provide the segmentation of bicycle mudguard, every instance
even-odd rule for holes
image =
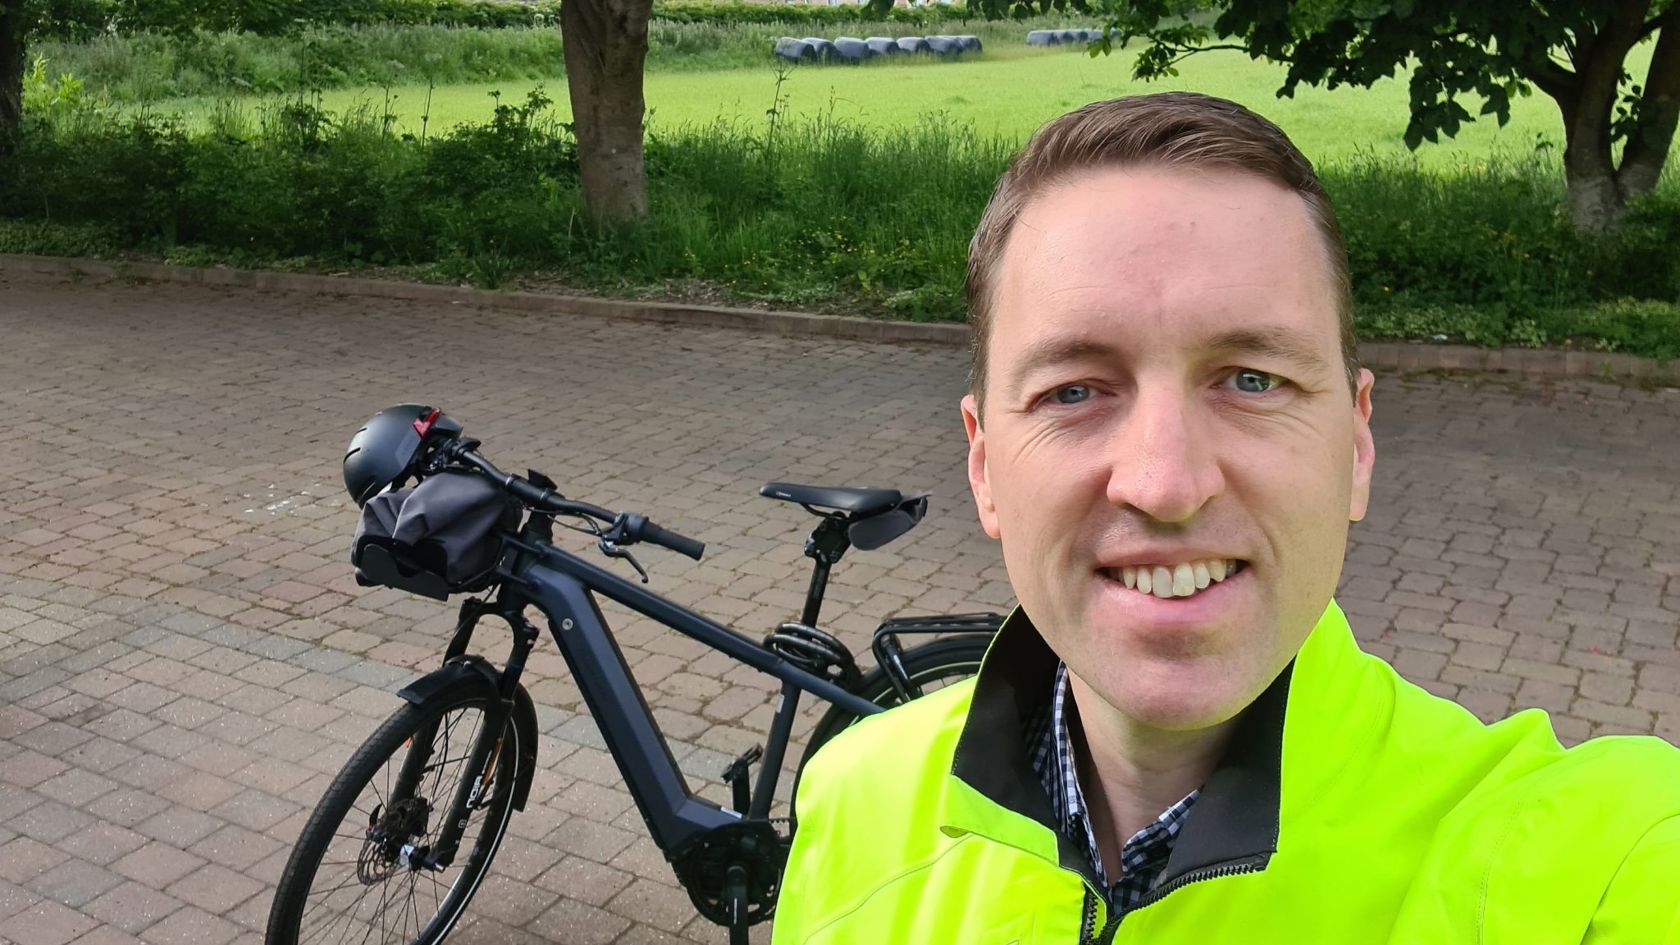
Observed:
[[[478,655],[468,654],[453,659],[440,669],[415,680],[397,692],[398,696],[413,705],[420,706],[427,699],[463,683],[474,687],[482,697],[492,702],[500,701],[499,673],[489,661]],[[511,720],[517,728],[520,753],[517,778],[511,800],[514,810],[524,810],[536,767],[538,731],[534,703],[523,685],[517,685],[511,711]]]

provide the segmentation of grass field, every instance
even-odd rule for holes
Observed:
[[[1369,90],[1303,88],[1293,100],[1275,97],[1284,69],[1234,52],[1209,52],[1183,63],[1180,77],[1144,84],[1130,79],[1131,52],[1095,58],[1076,51],[1022,48],[989,49],[983,58],[965,62],[873,63],[863,67],[799,67],[790,74],[782,88],[790,115],[812,117],[825,113],[871,125],[909,125],[941,111],[981,132],[1020,140],[1042,121],[1086,102],[1141,91],[1190,88],[1239,101],[1279,123],[1315,161],[1335,161],[1365,154],[1404,155],[1401,137],[1408,116],[1405,76],[1381,82]],[[774,98],[775,80],[771,66],[700,72],[649,72],[646,89],[652,133],[722,120],[761,123]],[[1456,139],[1421,148],[1416,157],[1425,168],[1445,168],[1479,163],[1495,152],[1517,157],[1532,154],[1540,137],[1561,148],[1561,122],[1552,100],[1538,95],[1515,102],[1510,123],[1502,129],[1489,117],[1465,127]],[[569,114],[563,78],[545,80],[438,86],[431,94],[429,131],[487,119],[494,106],[492,91],[501,91],[503,101],[520,101],[531,88],[545,85],[561,118]],[[418,134],[427,98],[425,85],[405,85],[384,89],[331,91],[324,94],[323,107],[337,113],[361,104],[382,110],[388,99],[399,129]],[[196,122],[214,104],[203,98],[160,102],[153,108],[178,111]],[[242,108],[260,108],[265,99],[237,99]]]

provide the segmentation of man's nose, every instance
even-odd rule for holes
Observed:
[[[1117,507],[1132,507],[1155,521],[1176,523],[1188,521],[1223,488],[1223,476],[1217,459],[1218,443],[1197,405],[1180,392],[1141,391],[1107,443],[1110,472],[1106,498]]]

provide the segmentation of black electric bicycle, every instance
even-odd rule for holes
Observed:
[[[445,563],[391,539],[358,539],[358,579],[442,599],[455,592],[484,592],[464,601],[441,668],[399,691],[404,704],[354,753],[309,818],[283,872],[269,917],[267,945],[437,943],[456,925],[483,879],[515,812],[525,806],[537,759],[537,715],[519,676],[540,632],[524,615],[530,606],[540,610],[652,836],[701,915],[730,929],[731,943],[746,943],[748,927],[771,917],[795,823],[769,815],[801,695],[808,691],[832,704],[810,735],[799,769],[816,749],[855,720],[973,674],[1002,617],[993,613],[887,620],[872,637],[876,668],[864,673],[843,643],[816,626],[830,570],[850,547],[876,548],[909,531],[925,513],[927,499],[890,490],[767,484],[760,494],[797,504],[820,518],[804,547],[814,564],[802,615],[758,642],[552,544],[554,524],[590,533],[603,554],[628,561],[646,584],[647,574],[627,550],[638,542],[657,545],[700,559],[704,545],[633,515],[563,498],[545,476],[504,474],[476,451],[479,444],[436,409],[406,405],[380,413],[353,441],[345,478],[358,505],[412,478],[468,474],[491,484],[513,512],[495,532],[491,566],[467,579],[451,578]],[[711,803],[691,792],[597,604],[598,593],[782,681],[782,692],[764,744],[740,756],[721,774],[733,794],[730,808]],[[467,649],[479,622],[493,615],[512,628],[512,647],[501,669]]]

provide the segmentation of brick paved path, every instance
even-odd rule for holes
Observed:
[[[410,398],[444,403],[506,468],[543,468],[575,496],[646,512],[711,544],[704,564],[649,550],[656,589],[758,634],[795,613],[802,593],[804,513],[754,496],[768,478],[886,484],[933,491],[930,520],[887,551],[854,554],[835,575],[828,622],[860,651],[878,619],[902,612],[1005,608],[1010,596],[996,551],[974,525],[961,470],[961,353],[409,305],[187,289],[0,280],[0,767],[0,941],[29,945],[257,941],[287,848],[332,771],[395,704],[393,688],[436,663],[452,613],[443,604],[355,588],[344,557],[354,518],[337,478],[343,445],[363,417]],[[1637,392],[1598,384],[1383,378],[1376,389],[1377,474],[1371,518],[1356,527],[1339,597],[1365,644],[1415,680],[1489,718],[1534,704],[1553,710],[1566,740],[1607,732],[1656,733],[1680,741],[1680,391]],[[722,942],[672,885],[553,652],[542,651],[527,676],[542,711],[541,772],[460,942]],[[726,758],[755,741],[769,712],[766,680],[609,607],[625,650],[689,776],[711,796]]]

